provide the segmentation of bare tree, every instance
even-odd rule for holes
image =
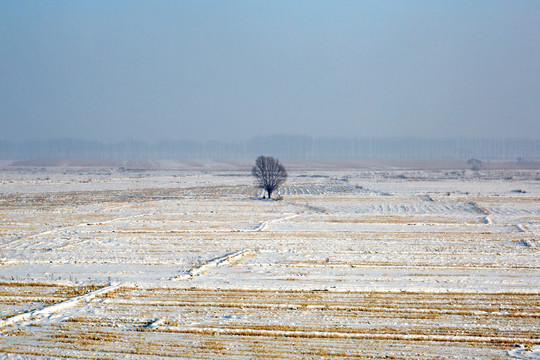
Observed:
[[[474,158],[467,160],[467,164],[471,166],[471,170],[476,171],[480,170],[482,163],[480,160]]]
[[[275,158],[267,156],[259,156],[256,160],[255,166],[252,169],[252,174],[255,178],[257,187],[265,190],[268,194],[268,198],[271,198],[271,194],[276,190],[286,181],[288,175],[283,165]]]

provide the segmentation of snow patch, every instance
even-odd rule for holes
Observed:
[[[528,348],[522,345],[516,345],[515,348],[506,352],[508,356],[519,359],[536,359],[534,360],[540,359],[540,346],[538,345],[531,347],[533,348]]]

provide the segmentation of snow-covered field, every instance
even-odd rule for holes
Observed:
[[[46,168],[1,168],[0,179],[0,359],[57,358],[115,359],[196,358],[413,358],[540,359],[540,170],[467,171],[306,169],[292,171],[278,201],[261,200],[247,169],[220,164],[203,169],[149,170],[56,167]]]

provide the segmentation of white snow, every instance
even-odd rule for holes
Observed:
[[[540,233],[540,174],[536,171],[484,171],[480,177],[469,177],[453,171],[401,170],[304,170],[294,173],[279,193],[285,199],[261,201],[247,170],[207,167],[203,170],[155,170],[127,174],[113,169],[27,168],[2,168],[0,187],[0,359],[83,357],[88,356],[129,358],[180,357],[187,352],[196,357],[257,357],[262,354],[250,344],[255,339],[284,358],[303,351],[306,357],[351,355],[413,357],[502,358],[539,359],[540,261],[538,241]],[[99,285],[101,289],[78,296],[69,296],[69,289],[84,285]],[[154,342],[136,345],[135,337],[141,330]],[[151,344],[168,343],[168,351]],[[94,333],[102,337],[97,341],[90,337]]]

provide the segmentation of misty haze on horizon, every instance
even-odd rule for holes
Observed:
[[[203,1],[50,1],[0,1],[0,140],[22,142],[63,138],[73,138],[110,142],[132,139],[152,142],[164,139],[204,142],[210,140],[237,142],[277,134],[327,138],[413,137],[426,138],[540,138],[540,1]]]

